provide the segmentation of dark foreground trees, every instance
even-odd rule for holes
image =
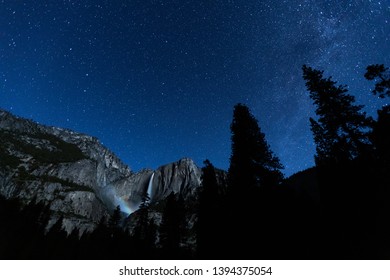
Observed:
[[[161,248],[161,257],[169,259],[181,259],[185,254],[184,250],[182,247],[184,233],[186,227],[185,212],[183,200],[180,196],[176,197],[176,196],[173,192],[166,198],[166,204],[163,211],[162,215],[162,219],[160,227],[159,233]]]
[[[195,227],[196,231],[196,242],[197,257],[202,258],[216,258],[220,250],[219,245],[221,238],[221,223],[222,217],[220,217],[221,203],[219,193],[221,188],[217,181],[217,177],[215,168],[209,160],[205,160],[202,170],[202,181],[201,190],[199,194],[199,200],[197,212],[198,219]]]
[[[386,176],[381,170],[386,166],[382,160],[386,145],[383,141],[386,134],[383,123],[386,115],[383,111],[377,121],[370,118],[362,111],[363,106],[354,104],[354,97],[348,94],[345,86],[337,86],[331,78],[323,78],[323,72],[303,65],[303,75],[308,90],[315,106],[318,120],[310,119],[313,134],[317,152],[316,157],[316,164],[317,180],[320,192],[320,202],[321,212],[319,217],[321,225],[318,235],[320,242],[319,250],[321,258],[384,258],[389,251],[388,246],[388,238],[382,234],[389,231],[388,226],[378,221],[387,217],[390,212],[386,208],[383,200],[388,201],[389,197],[388,185],[389,172]],[[373,93],[386,93],[385,67],[374,66],[369,68],[365,78],[374,79],[380,77],[380,81]]]

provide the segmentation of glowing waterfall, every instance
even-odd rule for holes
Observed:
[[[152,199],[152,186],[153,182],[154,174],[153,172],[150,178],[148,186],[147,193],[150,199]]]
[[[138,205],[136,205],[130,206],[128,201],[124,197],[120,197],[113,193],[114,199],[114,204],[120,206],[122,212],[124,212],[129,215],[137,210],[140,204],[139,202]],[[149,180],[147,191],[147,193],[150,199],[152,198],[152,189],[154,174],[153,172]]]

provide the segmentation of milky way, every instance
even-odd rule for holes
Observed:
[[[390,65],[390,1],[296,1],[249,1],[217,0],[171,1],[117,0],[98,4],[94,1],[1,1],[0,20],[0,107],[20,116],[34,119],[41,123],[68,128],[96,136],[134,170],[146,167],[155,168],[183,157],[193,158],[199,166],[207,158],[218,167],[228,169],[230,153],[230,126],[233,106],[239,102],[247,104],[257,119],[272,149],[285,165],[285,175],[313,166],[314,146],[308,120],[314,111],[301,77],[301,65],[306,64],[320,69],[340,83],[349,85],[350,91],[369,114],[374,115],[382,102],[370,94],[371,84],[363,79],[365,67],[376,62]]]

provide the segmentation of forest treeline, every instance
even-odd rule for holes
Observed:
[[[308,92],[315,106],[316,118],[309,119],[316,148],[315,167],[296,175],[297,180],[283,178],[281,161],[271,150],[257,121],[246,105],[238,104],[234,107],[231,134],[232,149],[226,183],[209,160],[205,160],[202,170],[202,184],[198,196],[195,225],[188,227],[188,210],[180,194],[171,194],[164,203],[161,223],[157,224],[150,215],[151,207],[146,193],[136,217],[134,229],[130,232],[124,230],[120,207],[116,209],[108,221],[102,221],[93,232],[80,235],[76,229],[69,235],[62,228],[61,218],[47,231],[46,226],[49,215],[48,206],[35,203],[22,207],[15,201],[0,199],[0,257],[8,259],[151,259],[382,259],[390,259],[390,225],[388,221],[390,214],[390,104],[379,108],[376,119],[366,115],[361,105],[357,105],[345,86],[339,85],[329,77],[325,77],[323,72],[304,65],[302,69]],[[372,65],[367,67],[365,78],[373,82],[372,94],[385,98],[390,98],[390,70],[383,65]],[[308,193],[299,191],[302,179],[312,187],[318,188],[318,199],[314,199]]]

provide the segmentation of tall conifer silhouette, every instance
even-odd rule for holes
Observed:
[[[348,91],[345,86],[337,85],[332,79],[323,77],[323,72],[304,65],[303,68],[303,77],[306,82],[306,86],[316,107],[317,121],[310,117],[311,128],[313,133],[317,151],[316,160],[316,164],[325,164],[340,163],[357,158],[369,143],[369,129],[372,123],[371,118],[367,117],[365,113],[360,111],[364,106],[354,105],[355,98],[347,93]]]
[[[231,190],[240,192],[241,193],[247,190],[267,185],[279,183],[283,177],[280,171],[283,167],[279,160],[270,149],[264,135],[261,131],[257,121],[254,116],[250,113],[248,107],[242,104],[238,104],[234,107],[233,120],[231,125],[232,141],[232,151],[230,159],[229,176],[229,182]]]

